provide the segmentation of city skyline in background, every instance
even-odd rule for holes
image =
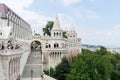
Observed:
[[[28,22],[31,26],[33,31],[35,30],[38,33],[42,34],[42,29],[49,20],[54,20],[54,19],[57,13],[58,14],[61,25],[61,27],[65,30],[66,27],[69,26],[74,25],[74,27],[80,38],[81,36],[82,42],[82,43],[86,44],[90,44],[107,46],[116,47],[120,47],[120,36],[119,38],[120,32],[120,4],[119,6],[120,1],[118,0],[114,1],[110,0],[24,0],[16,1],[18,0],[0,0],[0,3],[4,3],[5,4],[12,9],[19,15]]]

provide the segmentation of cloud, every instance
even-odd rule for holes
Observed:
[[[86,17],[86,18],[91,19],[100,19],[102,17],[95,12],[96,11],[86,10],[86,14],[87,12]]]
[[[63,4],[64,6],[68,6],[81,2],[83,0],[63,0]]]
[[[116,25],[112,27],[111,27],[108,29],[101,29],[103,30],[95,29],[87,29],[83,28],[79,29],[80,35],[82,39],[82,43],[92,44],[99,45],[107,46],[114,47],[120,47],[120,45],[117,44],[120,44],[120,36],[119,38],[120,32],[120,24],[117,25]]]
[[[17,10],[16,9],[16,8],[21,9],[23,9],[28,7],[35,1],[33,0],[18,0],[20,1],[16,0],[0,0],[0,3],[5,3],[6,4],[13,9]]]
[[[73,17],[67,14],[61,13],[58,14],[62,28],[65,30],[66,27],[70,27],[70,25],[74,24],[74,20]]]
[[[39,33],[42,33],[42,29],[48,20],[52,20],[52,18],[50,17],[46,17],[48,16],[41,15],[36,12],[29,9],[28,8],[33,4],[35,0],[0,0],[0,3],[4,3],[5,4],[9,7],[16,13],[31,25],[32,29],[33,30],[34,30]]]

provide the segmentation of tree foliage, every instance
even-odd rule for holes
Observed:
[[[109,79],[114,80],[119,80],[120,78],[120,69],[119,71],[120,67],[118,59],[119,61],[120,59],[120,54],[112,54],[111,52],[107,51],[107,49],[103,47],[99,47],[101,48],[95,52],[94,52],[87,50],[83,49],[82,54],[79,54],[74,60],[71,66],[71,70],[69,74],[67,74],[67,76],[66,80],[111,80]],[[116,68],[117,65],[117,70]]]
[[[55,77],[55,69],[51,67],[50,66],[50,71],[49,69],[45,70],[44,69],[44,73],[52,77]]]
[[[62,33],[64,38],[68,38],[66,32],[64,30],[63,33]]]
[[[62,60],[62,62],[56,66],[55,71],[56,72],[55,75],[57,77],[54,77],[58,80],[65,80],[66,78],[66,74],[68,74],[70,70],[70,64],[67,58],[65,57],[63,57]]]
[[[72,59],[72,62],[67,59],[68,58],[63,58],[61,63],[57,65],[55,69],[54,78],[56,78],[58,80],[120,80],[120,54],[116,53],[117,54],[114,54],[108,51],[107,50],[105,47],[99,47],[101,48],[95,51],[95,52],[85,49],[83,49],[81,54],[78,55]]]
[[[71,70],[69,74],[67,76],[67,80],[106,80],[110,78],[110,73],[112,69],[112,64],[110,63],[110,59],[109,57],[104,55],[104,56],[99,55],[101,54],[97,54],[94,52],[92,52],[88,50],[83,50],[83,53],[77,56],[71,66]]]
[[[44,29],[43,27],[43,34],[45,35],[46,34],[50,36],[51,36],[51,30],[53,26],[54,22],[52,21],[48,21],[45,27]]]

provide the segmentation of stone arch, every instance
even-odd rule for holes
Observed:
[[[54,36],[55,38],[56,34],[54,31]]]
[[[48,45],[50,49],[51,47],[50,43],[49,45]]]
[[[49,48],[49,46],[47,42],[45,45],[45,48]]]
[[[41,42],[37,40],[33,40],[35,41],[32,41],[30,47],[31,45],[31,50],[41,50],[42,46]]]
[[[58,36],[59,34],[57,31],[56,35]]]
[[[3,41],[0,41],[0,50],[4,49],[4,46]]]
[[[54,44],[54,48],[59,48],[59,45],[56,41]]]

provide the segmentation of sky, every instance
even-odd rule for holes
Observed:
[[[75,29],[78,35],[81,39],[83,44],[87,44],[100,45],[114,47],[120,47],[120,6],[120,0],[0,0],[0,3],[4,3],[5,4],[9,7],[21,17],[28,22],[31,26],[33,31],[35,30],[36,33],[38,33],[42,34],[42,28],[46,26],[47,21],[50,21],[55,19],[56,15],[58,15],[60,22],[61,26],[65,31],[66,27],[71,27],[72,25]]]

